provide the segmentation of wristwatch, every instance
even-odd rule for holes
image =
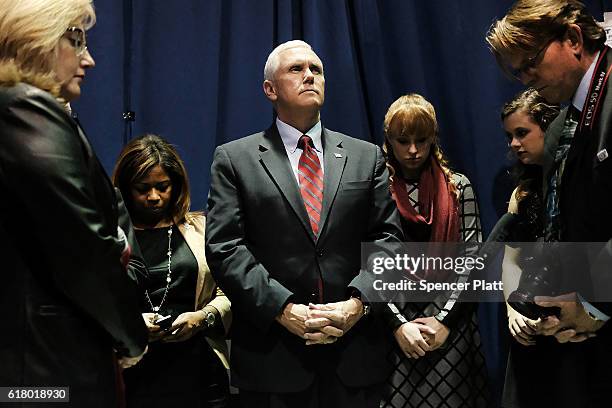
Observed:
[[[215,314],[214,313],[210,311],[204,310],[204,314],[205,316],[204,321],[205,325],[205,329],[209,329],[213,327],[214,327],[216,320]]]
[[[363,309],[363,315],[364,317],[370,314],[371,307],[369,303],[366,303],[362,301]]]
[[[358,290],[354,290],[352,294],[351,293],[351,298],[355,298],[360,300],[362,304],[362,316],[364,317],[370,314],[370,308],[371,310],[370,304],[366,302],[362,299],[361,294]]]

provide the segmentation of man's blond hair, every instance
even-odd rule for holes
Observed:
[[[584,4],[576,0],[518,0],[503,18],[493,23],[486,37],[491,50],[500,62],[507,60],[510,56],[530,54],[556,37],[561,38],[565,33],[569,24],[575,24],[580,27],[586,51],[590,53],[595,53],[604,46],[606,36],[604,31],[586,9]]]

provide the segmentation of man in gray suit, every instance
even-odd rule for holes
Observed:
[[[360,268],[361,242],[399,242],[402,236],[396,211],[388,191],[388,175],[381,150],[375,145],[323,128],[319,113],[324,101],[325,80],[322,61],[304,41],[288,41],[272,51],[265,66],[263,91],[276,110],[277,119],[269,129],[218,147],[212,164],[206,244],[207,258],[214,277],[231,300],[234,311],[231,364],[233,384],[240,389],[242,405],[246,407],[378,407],[380,385],[388,374],[386,330],[376,316],[376,305],[372,304],[373,314],[361,294],[371,289],[374,276]]]

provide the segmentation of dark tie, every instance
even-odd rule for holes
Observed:
[[[298,141],[298,147],[303,150],[298,163],[298,176],[301,196],[302,196],[309,219],[312,230],[317,237],[319,230],[319,225],[323,199],[323,172],[311,138],[304,134]]]
[[[544,233],[545,241],[550,242],[559,241],[561,238],[561,225],[559,199],[560,199],[559,193],[565,164],[576,130],[580,117],[580,112],[572,105],[569,106],[566,117],[555,155],[555,161],[550,175],[548,181],[548,190],[546,202],[546,212]]]

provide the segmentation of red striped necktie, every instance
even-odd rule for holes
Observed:
[[[319,230],[319,225],[322,208],[324,183],[323,178],[323,172],[311,138],[306,135],[302,135],[298,142],[298,147],[303,150],[298,163],[298,175],[300,191],[302,197],[309,217],[311,227],[315,236],[318,236]]]

